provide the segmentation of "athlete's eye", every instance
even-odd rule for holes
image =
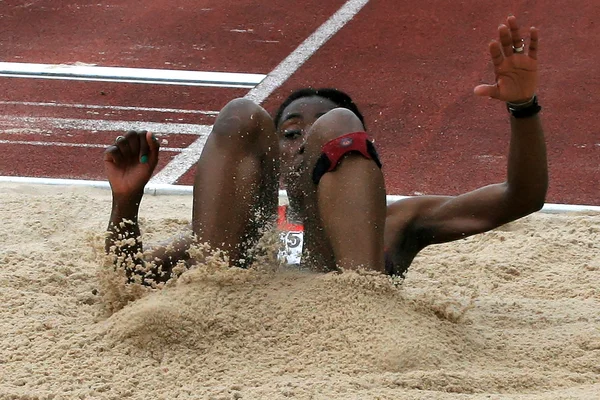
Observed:
[[[289,139],[293,139],[301,135],[301,133],[302,133],[300,129],[289,129],[284,131],[284,137]]]

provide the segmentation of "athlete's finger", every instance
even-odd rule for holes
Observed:
[[[105,161],[110,162],[114,164],[118,167],[122,165],[123,161],[123,158],[118,147],[116,145],[112,145],[107,148],[104,153],[104,159]]]
[[[503,52],[505,57],[509,57],[513,55],[513,44],[509,28],[505,24],[501,24],[498,29],[499,37]]]
[[[497,85],[483,84],[475,87],[474,90],[475,95],[481,96],[483,97],[498,98],[499,94],[499,90]]]
[[[138,132],[134,130],[130,130],[132,131],[128,131],[125,135],[125,139],[126,139],[130,149],[131,155],[133,157],[135,156],[137,159],[140,150],[140,146],[139,141]]]
[[[520,48],[524,43],[520,33],[520,29],[515,16],[510,16],[507,18],[507,22],[509,27],[512,40],[512,45],[516,48]]]
[[[537,60],[538,45],[539,39],[539,32],[537,28],[531,26],[530,31],[530,41],[528,55],[533,59]]]
[[[146,142],[149,148],[148,161],[151,166],[156,166],[158,161],[159,151],[160,146],[158,140],[154,134],[147,132],[146,135]]]
[[[131,153],[131,148],[130,150],[129,142],[126,138],[125,136],[119,136],[115,141],[115,146],[119,149],[122,156],[124,160],[126,160],[130,157]]]
[[[139,144],[139,161],[144,164],[148,163],[149,155],[149,148],[146,137],[148,132],[144,130],[145,131],[138,131],[137,134],[137,140]]]
[[[493,63],[494,67],[498,67],[504,60],[504,54],[503,56],[501,45],[495,40],[489,43],[489,51],[491,59]]]

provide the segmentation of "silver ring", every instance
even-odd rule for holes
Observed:
[[[519,47],[514,47],[513,45],[513,51],[518,54],[521,53],[523,53],[525,49],[525,44],[523,44]]]
[[[115,140],[115,144],[119,141],[123,139],[125,139],[125,137],[123,136],[118,136]]]

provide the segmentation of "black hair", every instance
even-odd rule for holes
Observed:
[[[283,102],[279,107],[275,115],[274,120],[275,125],[277,128],[280,122],[284,109],[294,101],[306,97],[311,97],[315,96],[324,98],[329,100],[336,104],[338,107],[345,108],[353,112],[359,119],[363,125],[365,125],[363,116],[354,102],[349,95],[339,90],[332,88],[321,88],[317,89],[311,88],[302,88],[291,93]]]

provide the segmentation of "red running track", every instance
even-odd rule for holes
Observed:
[[[600,133],[594,122],[600,111],[600,80],[594,68],[600,64],[600,52],[594,40],[600,36],[600,9],[591,1],[581,1],[576,8],[566,0],[513,1],[509,6],[497,2],[436,0],[416,7],[409,2],[373,0],[264,103],[271,112],[289,91],[301,86],[333,86],[348,91],[360,106],[383,159],[389,194],[457,194],[504,179],[509,135],[508,117],[502,104],[473,96],[472,87],[492,78],[486,48],[497,26],[510,11],[524,23],[541,28],[540,76],[540,98],[547,137],[551,181],[547,202],[600,205]],[[140,11],[127,1],[113,1],[77,7],[73,4],[54,5],[48,1],[25,7],[25,2],[2,2],[0,12],[3,38],[0,42],[0,61],[45,63],[82,62],[102,65],[262,73],[266,74],[344,3],[340,1],[325,2],[191,1],[172,2],[150,1]],[[0,78],[2,123],[12,118],[10,129],[0,127],[0,175],[102,179],[101,148],[44,147],[31,145],[2,144],[2,140],[66,142],[108,144],[118,132],[99,132],[35,127],[40,131],[27,132],[29,125],[17,122],[28,116],[58,118],[97,118],[120,121],[140,121],[210,124],[215,115],[143,111],[87,110],[12,104],[16,102],[48,102],[216,111],[230,99],[245,95],[246,89],[234,89]],[[168,147],[181,148],[192,142],[193,136],[167,133]],[[177,183],[191,184],[193,173],[191,169]],[[161,167],[177,152],[164,152]]]

